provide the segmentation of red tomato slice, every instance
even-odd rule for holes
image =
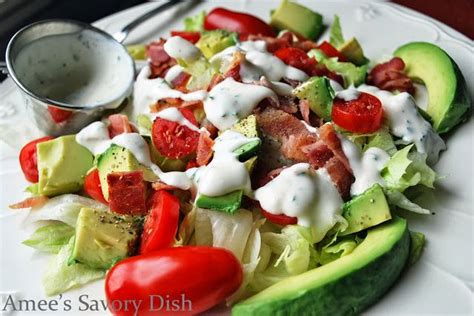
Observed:
[[[283,226],[297,224],[297,218],[295,217],[291,217],[283,214],[277,215],[271,213],[266,211],[260,206],[259,207],[261,212],[264,217],[272,223]],[[259,186],[263,186],[279,175],[284,168],[280,168],[271,171],[264,177],[259,181]]]
[[[151,201],[152,201],[152,207],[150,212],[146,218],[141,239],[140,254],[144,254],[165,248],[170,247],[173,243],[178,227],[180,203],[178,198],[165,190],[154,191]]]
[[[329,57],[337,57],[339,61],[344,62],[348,60],[333,46],[329,43],[329,42],[325,41],[321,43],[317,48],[323,51],[324,54]]]
[[[99,173],[97,169],[94,170],[87,175],[86,176],[84,182],[84,190],[88,196],[89,195],[92,198],[96,200],[105,204],[108,204],[103,195],[101,186],[100,181]]]
[[[206,15],[204,23],[204,28],[207,30],[224,29],[231,32],[236,32],[242,34],[251,34],[269,36],[274,37],[275,34],[271,26],[259,18],[249,14],[233,11],[223,8],[215,8]]]
[[[335,98],[333,102],[332,113],[332,118],[335,124],[349,131],[356,133],[371,133],[376,131],[381,127],[383,120],[383,109],[380,100],[376,97],[370,94],[361,92],[357,99],[348,101],[339,98]]]
[[[285,47],[277,50],[274,54],[286,64],[292,66],[301,70],[305,72],[309,75],[313,75],[317,62],[314,58],[310,58],[305,51],[299,48],[291,47]]]
[[[61,123],[66,121],[70,118],[73,113],[73,111],[64,110],[62,109],[51,106],[48,106],[48,110],[52,118],[55,123]]]
[[[168,158],[175,159],[180,159],[196,151],[200,133],[178,123],[160,118],[156,118],[153,124],[152,131],[152,140],[155,147],[159,152],[162,155]],[[197,122],[192,111],[188,109],[179,109],[183,116],[193,124],[197,126]]]
[[[239,288],[242,282],[243,274],[241,264],[231,252],[222,248],[198,246],[185,246],[168,248],[145,254],[128,258],[119,262],[107,273],[105,284],[106,297],[110,307],[115,302],[122,302],[121,308],[110,309],[113,315],[192,315],[199,314],[222,302]],[[123,302],[141,302],[137,312],[130,305],[126,311]],[[164,302],[160,309],[160,297]],[[170,302],[167,309],[165,302]],[[170,303],[177,302],[177,306]]]
[[[174,36],[178,36],[194,44],[199,41],[200,37],[201,36],[199,32],[185,31],[171,31],[171,35]]]
[[[54,139],[53,137],[47,136],[46,137],[40,138],[32,141],[26,144],[21,150],[19,155],[19,159],[20,165],[26,179],[30,182],[36,183],[39,179],[37,161],[37,149],[36,145],[39,143]]]
[[[270,213],[266,211],[262,208],[260,208],[262,215],[268,220],[272,223],[279,225],[285,226],[288,225],[292,225],[297,224],[297,218],[295,217],[291,217],[283,214],[277,215]]]

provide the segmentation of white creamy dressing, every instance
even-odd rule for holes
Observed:
[[[144,66],[138,75],[134,87],[134,94],[133,107],[134,113],[150,113],[150,106],[157,102],[158,100],[168,98],[179,98],[185,101],[189,101],[204,100],[207,95],[207,91],[200,90],[189,93],[184,93],[180,91],[172,89],[165,79],[159,78],[149,79],[151,72],[149,66]]]
[[[137,133],[125,133],[118,135],[111,139],[110,138],[106,124],[100,121],[88,125],[76,135],[76,141],[80,144],[85,147],[95,155],[101,154],[103,152],[113,144],[123,147],[130,151],[140,164],[151,169],[163,182],[181,189],[186,190],[192,186],[192,182],[186,174],[182,172],[164,172],[156,165],[152,162],[148,145],[141,135]]]
[[[259,139],[260,138],[249,138],[238,132],[230,130],[225,130],[220,136],[216,138],[213,147],[214,155],[212,161],[206,166],[200,167],[198,171],[194,174],[194,179],[195,185],[199,194],[203,194],[209,196],[221,196],[237,190],[244,190],[245,194],[251,196],[251,185],[249,173],[244,163],[239,161],[234,151],[243,145]]]
[[[362,153],[357,146],[343,135],[338,134],[339,139],[340,139],[343,151],[348,160],[352,170],[355,180],[351,187],[350,193],[353,196],[361,194],[377,183],[385,187],[385,183],[380,173],[390,158],[389,154],[380,148],[372,147]]]
[[[299,225],[316,227],[316,237],[319,241],[335,223],[337,215],[341,215],[341,208],[343,201],[337,189],[330,178],[326,169],[322,168],[314,171],[308,163],[299,163],[283,170],[280,174],[265,185],[255,191],[255,199],[259,201],[263,209],[275,215],[283,214],[289,216],[297,218]]]
[[[187,61],[191,61],[199,59],[202,55],[201,51],[194,45],[190,42],[178,36],[173,36],[166,41],[164,45],[164,49],[167,54],[172,57],[176,59],[182,59]]]
[[[313,133],[319,136],[319,130],[317,128],[310,125],[303,120],[300,120],[308,131],[311,133]]]
[[[258,85],[246,84],[236,81],[232,78],[228,78],[218,84],[210,91],[208,96],[204,102],[204,109],[206,114],[206,118],[215,126],[220,130],[224,130],[228,129],[240,119],[246,117],[251,114],[253,109],[265,98],[273,98],[278,102],[276,94],[270,89],[266,87]]]
[[[336,97],[343,100],[347,102],[350,101],[358,99],[360,94],[360,91],[359,91],[352,86],[348,88],[349,89],[339,91],[336,93]]]
[[[199,132],[200,130],[199,128],[188,120],[183,115],[177,108],[171,107],[172,108],[167,108],[157,113],[153,113],[149,114],[150,117],[153,122],[155,120],[154,119],[158,117],[169,121],[176,122],[181,125],[185,126],[194,131]]]
[[[121,45],[91,30],[83,30],[75,33],[47,36],[33,41],[23,48],[13,62],[13,67],[18,78],[27,88],[42,97],[69,104],[87,107],[93,107],[110,101],[109,107],[119,106],[112,101],[126,94],[131,87],[134,77],[134,70],[133,61]]]
[[[287,78],[292,80],[305,81],[308,77],[305,72],[286,64],[277,57],[267,51],[267,44],[263,41],[245,41],[233,46],[229,47],[211,58],[211,62],[229,63],[235,52],[240,51],[245,54],[245,61],[241,64],[240,73],[243,82],[250,82],[257,81],[264,75],[268,80],[278,82],[283,78]]]
[[[363,84],[356,88],[351,87],[349,90],[356,90],[374,95],[381,101],[384,110],[384,114],[389,126],[391,134],[401,138],[401,143],[405,144],[414,143],[419,153],[426,153],[428,157],[428,162],[433,163],[437,161],[439,156],[439,152],[446,149],[446,145],[442,139],[433,129],[430,123],[425,120],[419,113],[414,99],[406,92],[400,93],[395,95],[388,91],[381,90],[376,87]],[[347,92],[349,94],[354,92]]]
[[[176,79],[183,71],[184,73],[184,68],[181,66],[177,64],[168,69],[164,78],[167,83],[171,86],[172,85],[172,81]]]

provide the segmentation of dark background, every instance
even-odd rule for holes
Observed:
[[[51,18],[66,18],[84,21],[89,23],[116,12],[147,1],[144,0],[0,0],[0,61],[4,60],[5,49],[9,39],[17,30],[26,25],[39,20]],[[449,25],[474,40],[474,0],[393,0],[398,3],[424,13]],[[0,73],[0,82],[4,78]]]

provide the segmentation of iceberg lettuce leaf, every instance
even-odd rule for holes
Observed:
[[[75,232],[74,228],[64,223],[60,222],[54,222],[54,223],[46,225],[37,229],[30,237],[30,238],[22,242],[23,244],[41,251],[49,252],[54,253],[58,253],[63,246],[67,244]]]
[[[201,12],[194,16],[186,17],[184,20],[184,25],[185,31],[199,32],[204,31],[204,21],[206,16],[206,12],[205,11],[201,11]]]
[[[338,15],[336,15],[335,14],[333,23],[331,24],[330,31],[330,37],[329,41],[331,45],[337,48],[343,45],[345,41],[342,33],[342,29],[340,23],[340,19]]]

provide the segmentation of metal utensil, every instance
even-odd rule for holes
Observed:
[[[41,21],[28,25],[17,32],[9,41],[6,52],[6,63],[0,63],[0,70],[3,72],[7,71],[24,96],[30,117],[40,130],[49,135],[59,135],[69,133],[75,133],[86,125],[102,116],[106,110],[117,109],[128,97],[132,91],[135,72],[135,68],[133,60],[122,43],[132,30],[147,19],[183,1],[181,0],[170,0],[135,19],[113,35],[107,33],[86,23],[70,20],[49,20]],[[83,71],[90,68],[93,73],[96,54],[103,54],[104,45],[100,45],[106,42],[111,63],[114,58],[121,60],[120,69],[116,73],[121,75],[124,85],[114,85],[104,90],[109,97],[99,102],[88,104],[77,104],[54,96],[59,95],[54,91],[42,91],[34,81],[19,70],[24,69],[18,62],[24,59],[18,57],[24,49],[36,41],[58,36],[70,35],[81,41],[81,35],[86,33],[94,35],[98,39],[97,45],[82,44],[92,51],[84,56],[92,59],[83,58],[74,65],[68,77],[90,76]],[[43,61],[52,64],[50,68],[38,66],[32,70],[31,76],[36,76],[34,80],[45,77],[50,78],[46,85],[50,88],[62,80],[63,85],[69,81],[60,78],[68,78],[58,63],[62,60],[57,51],[42,57],[47,60],[34,60],[33,66]],[[107,83],[115,78],[109,76],[106,80],[96,80],[98,85]],[[109,59],[105,59],[108,66],[109,64]],[[74,92],[71,88],[65,90]],[[105,88],[98,86],[98,90]]]

